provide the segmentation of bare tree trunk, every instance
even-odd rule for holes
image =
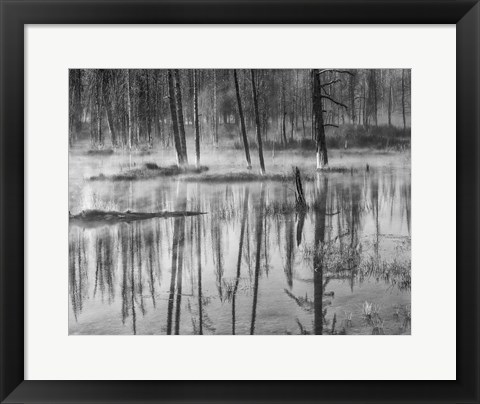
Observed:
[[[213,103],[213,119],[214,145],[218,147],[218,121],[217,100],[217,83],[216,70],[213,71],[214,77],[214,82]]]
[[[179,70],[175,68],[176,84],[176,92],[177,110],[177,114],[179,130],[180,141],[183,158],[184,164],[186,165],[188,164],[188,160],[186,142],[186,137],[185,132],[183,110],[182,101],[181,86]]]
[[[259,156],[261,172],[263,176],[265,173],[265,167],[263,155],[262,139],[261,134],[260,120],[258,108],[257,92],[255,82],[255,73],[253,69],[251,69],[251,80],[253,97],[254,105],[254,109],[256,128],[257,139]]]
[[[153,79],[154,93],[154,97],[153,101],[154,105],[153,112],[153,121],[154,137],[158,140],[161,138],[160,134],[159,115],[158,110],[159,98],[158,77],[158,70],[155,70],[154,73]]]
[[[238,106],[239,114],[241,129],[241,133],[244,146],[245,154],[247,165],[247,170],[252,168],[249,148],[247,135],[246,130],[245,123],[241,98],[239,87],[237,73],[235,68],[233,71],[237,102]]]
[[[184,157],[179,134],[178,122],[177,117],[175,101],[175,94],[173,80],[173,74],[171,69],[169,69],[168,72],[169,101],[173,131],[174,141],[177,157],[177,165],[184,165]]]
[[[302,120],[303,138],[307,137],[306,136],[305,119],[305,113],[306,107],[305,102],[303,97],[302,97],[300,102],[301,104],[301,116]]]
[[[169,87],[164,85],[169,80],[165,80],[169,74],[160,76],[160,94],[158,102],[159,114],[158,118],[159,122],[159,126],[158,130],[159,134],[159,137],[162,141],[163,145],[166,145],[168,141],[168,135],[165,129],[165,125],[166,115],[164,106],[163,101],[165,97],[165,92],[166,94],[165,87]],[[168,94],[168,89],[167,92]]]
[[[109,84],[111,88],[110,76],[108,76],[108,73],[104,73],[103,80],[103,99],[106,111],[108,125],[111,137],[111,142],[113,147],[117,147],[117,141],[114,121],[113,116],[112,108],[111,106],[112,102],[109,98],[108,94]]]
[[[388,126],[391,127],[392,125],[391,120],[392,110],[393,92],[392,83],[390,78],[389,93],[388,112]]]
[[[73,140],[77,138],[82,126],[81,113],[82,115],[82,107],[81,100],[82,98],[81,69],[70,69],[69,72],[69,141],[70,147],[73,143]]]
[[[128,147],[131,151],[132,145],[132,124],[133,126],[132,117],[133,113],[132,112],[131,91],[130,78],[130,68],[129,70],[128,68],[126,78],[127,76],[127,103],[128,125]]]
[[[314,120],[313,118],[316,144],[316,155],[317,169],[325,168],[328,164],[328,159],[323,117],[323,112],[321,92],[321,87],[319,71],[318,69],[313,69],[312,73],[313,87],[312,101]]]
[[[363,95],[363,126],[367,126],[367,108],[366,85],[366,81],[364,78]]]
[[[374,108],[374,116],[375,126],[378,126],[378,115],[377,96],[377,86],[376,73],[375,69],[372,69],[372,84],[373,88]]]
[[[292,142],[294,138],[295,126],[295,114],[294,107],[293,105],[290,116],[291,124],[291,135],[290,137]]]
[[[150,74],[148,69],[145,69],[146,81],[146,108],[145,115],[146,115],[145,119],[148,145],[152,147],[152,138],[151,117],[151,106],[152,104],[150,99],[151,97],[150,92],[151,94],[150,87],[149,78]]]
[[[286,114],[287,116],[286,107],[286,98],[285,77],[285,73],[282,69],[281,81],[282,87],[282,142],[285,146],[287,144],[286,129]]]
[[[135,139],[135,143],[137,147],[139,146],[140,142],[140,124],[139,97],[137,94],[137,96],[133,98],[134,114],[134,123]],[[136,86],[135,87],[135,83],[140,80],[135,76],[132,76],[134,77],[134,88],[136,89],[138,85]]]
[[[268,141],[268,114],[266,110],[264,109],[262,112],[262,124],[264,136],[265,141]]]
[[[405,71],[406,70],[402,69],[402,106],[403,124],[403,131],[405,135],[406,127],[406,122],[405,103]]]
[[[74,105],[73,96],[72,91],[73,93],[73,88],[71,83],[69,83],[69,147],[72,147],[73,143],[74,134]],[[71,80],[70,78],[69,76],[69,80]]]
[[[350,76],[349,81],[349,88],[350,108],[350,113],[351,123],[354,124],[355,122],[355,76]]]
[[[95,100],[95,105],[96,123],[97,129],[96,127],[97,143],[99,147],[103,146],[102,131],[101,121],[102,111],[102,102],[103,94],[102,96],[103,78],[103,70],[97,70],[96,73],[95,83],[96,87]]]
[[[291,113],[291,137],[293,141],[294,137],[294,136],[298,130],[298,70],[296,70],[295,73],[295,85],[293,95],[293,103]]]
[[[196,164],[197,168],[200,167],[200,134],[199,125],[198,102],[198,85],[197,70],[193,70],[193,84],[194,106],[194,115],[195,137],[195,148]]]
[[[105,94],[104,96],[104,100],[107,118],[107,121],[111,137],[111,142],[113,147],[117,147],[117,142],[114,123],[113,118],[113,114],[111,110],[108,99],[105,99]]]

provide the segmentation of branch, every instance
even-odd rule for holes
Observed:
[[[322,126],[327,127],[333,127],[337,128],[340,126],[333,124],[325,124]]]
[[[347,70],[343,70],[329,69],[326,69],[319,71],[318,74],[322,74],[328,72],[334,72],[339,73],[348,74],[352,76],[356,76],[353,73]]]
[[[324,84],[321,85],[322,88],[327,86],[332,85],[336,83],[341,81],[340,79],[337,79],[333,80]]]
[[[325,98],[340,106],[345,107],[343,108],[348,109],[348,107],[346,105],[339,102],[329,96],[325,95],[321,95],[321,98]]]
[[[322,92],[329,96],[330,94],[327,90],[327,89],[322,86],[321,87],[321,91],[324,91]]]

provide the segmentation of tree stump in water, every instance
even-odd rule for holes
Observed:
[[[305,208],[306,207],[306,203],[304,195],[303,188],[301,180],[300,171],[298,167],[295,167],[295,184],[296,188],[295,190],[296,194],[295,195],[297,207]]]

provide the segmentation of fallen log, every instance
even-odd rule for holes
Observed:
[[[184,211],[176,211],[146,212],[132,212],[128,210],[124,212],[96,210],[85,210],[75,215],[69,214],[70,223],[86,227],[91,227],[135,221],[140,220],[145,220],[153,218],[162,218],[181,217],[198,216],[206,213],[207,212]]]

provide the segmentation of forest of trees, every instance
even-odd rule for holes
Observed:
[[[253,143],[259,156],[261,171],[265,172],[262,144],[272,144],[281,147],[307,140],[316,146],[317,169],[328,165],[326,131],[347,125],[369,129],[374,127],[397,128],[404,137],[410,134],[410,105],[411,71],[407,69],[312,69],[306,70],[254,69],[173,69],[163,70],[141,69],[70,69],[69,74],[69,140],[71,147],[78,141],[88,138],[92,149],[112,148],[133,149],[174,146],[179,166],[189,165],[189,153],[195,156],[195,164],[199,167],[201,160],[201,145],[209,144],[218,147],[225,139],[236,137],[244,150],[247,168],[251,167],[251,149]],[[193,140],[194,150],[187,151],[188,138]]]

